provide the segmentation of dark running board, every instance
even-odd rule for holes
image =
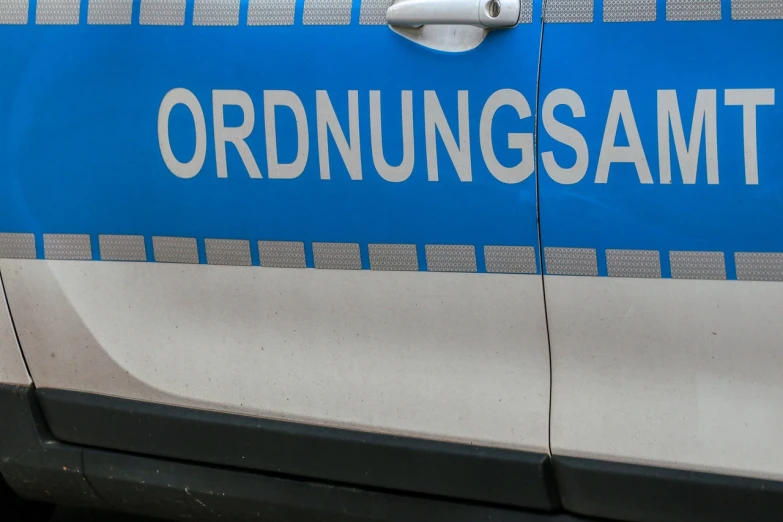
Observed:
[[[783,520],[783,483],[772,481],[644,466],[568,457],[554,456],[553,461],[557,483],[564,509],[579,514],[633,522],[779,522]]]
[[[198,465],[113,452],[67,444],[53,439],[40,413],[33,387],[0,385],[0,472],[14,491],[24,498],[66,505],[81,506],[168,518],[174,520],[292,522],[576,522],[576,518],[513,509],[361,489],[315,481],[297,480],[273,475]]]
[[[310,480],[320,480],[347,485],[541,510],[554,510],[559,506],[553,484],[548,455],[367,433],[162,405],[63,390],[39,389],[37,394],[52,432],[61,441],[77,444],[184,461],[273,473]]]
[[[505,495],[515,495],[514,502],[530,498],[513,472],[538,461],[517,453],[267,421],[148,404],[70,392],[40,390],[47,417],[58,438],[98,448],[112,448],[146,455],[142,457],[75,446],[47,439],[46,443],[8,445],[0,426],[0,449],[5,460],[8,446],[18,448],[10,470],[17,479],[15,487],[28,487],[28,497],[57,475],[68,478],[63,489],[86,505],[104,499],[114,508],[170,518],[183,511],[198,518],[203,504],[226,519],[242,520],[243,513],[264,513],[271,522],[349,521],[539,522],[577,520],[564,515],[537,513],[499,504]],[[551,462],[543,461],[541,479],[551,502],[577,514],[627,522],[778,522],[783,519],[783,482],[763,480],[559,456],[554,456]],[[79,473],[59,474],[62,461],[70,471],[81,455],[87,483]],[[23,425],[47,432],[43,420],[27,413]],[[481,483],[489,472],[502,488],[502,496]],[[34,397],[16,393],[28,408],[36,409]],[[7,401],[0,392],[0,414],[5,421]],[[340,479],[307,478],[307,471]],[[493,504],[468,500],[483,496],[498,501]],[[192,463],[149,458],[153,454]],[[27,486],[40,471],[46,478]],[[221,460],[235,469],[218,469]],[[216,462],[199,466],[207,458]],[[266,472],[252,471],[256,465]]]

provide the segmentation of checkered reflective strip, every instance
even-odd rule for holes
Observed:
[[[43,234],[43,248],[41,253],[37,247],[38,238],[32,233],[0,232],[0,259],[37,259],[42,252],[43,259],[60,260],[93,260],[92,240],[97,237],[98,259],[106,261],[149,261],[172,263],[248,266],[254,265],[250,240],[206,238],[203,242],[205,257],[200,259],[198,239],[190,237],[103,234],[93,237],[87,234]],[[419,258],[420,247],[412,243],[371,243],[366,245],[369,263],[363,264],[361,244],[355,243],[315,242],[310,245],[314,268],[322,269],[390,271],[479,272],[475,245],[424,244],[425,266],[421,266]],[[668,255],[671,279],[724,280],[728,277],[724,251],[669,251]],[[654,250],[607,249],[605,253],[606,269],[601,275],[632,278],[663,278],[661,255],[667,253]],[[483,271],[487,273],[512,274],[538,274],[538,255],[534,246],[480,245],[483,256]],[[599,276],[598,250],[592,248],[544,247],[544,273],[548,275]],[[737,252],[733,254],[737,280],[752,281],[783,281],[783,252]],[[255,243],[258,254],[257,266],[279,268],[307,268],[307,243],[300,241],[260,240]],[[151,239],[152,255],[148,256],[147,245]]]
[[[533,19],[533,0],[520,0],[520,15],[518,23],[523,24],[528,24],[532,23]]]
[[[359,21],[360,25],[386,25],[386,11],[392,3],[392,0],[361,0]]]
[[[546,274],[553,275],[592,276],[598,276],[598,270],[596,249],[590,248],[544,247],[544,254]]]
[[[41,25],[78,25],[79,23],[81,0],[38,0],[36,6],[36,24]]]
[[[139,23],[143,25],[172,26],[183,26],[185,23],[186,0],[141,0]]]
[[[370,266],[371,270],[402,271],[417,271],[419,268],[416,245],[412,244],[368,244]]]
[[[188,23],[197,26],[295,26],[296,0],[248,0],[246,18],[239,20],[242,0],[193,0],[193,12]],[[658,0],[547,0],[544,4],[543,20],[547,23],[590,23],[594,21],[596,8],[601,10],[600,20],[607,23],[628,22],[656,22]],[[132,25],[134,0],[36,0],[34,23],[40,25],[79,25],[81,5],[86,3],[87,11],[86,23],[90,25]],[[353,22],[353,0],[304,0],[300,22],[306,26],[346,26]],[[671,22],[694,21],[717,21],[723,18],[722,0],[665,0],[666,20]],[[187,0],[141,0],[137,21],[142,25],[185,26]],[[731,20],[783,20],[783,0],[730,0]],[[385,13],[394,0],[358,0],[356,23],[360,25],[386,25]],[[25,25],[29,21],[30,0],[0,0],[0,25]],[[534,0],[520,0],[520,25],[533,23]]]
[[[477,272],[477,267],[475,248],[473,245],[425,245],[426,262],[428,271],[441,272]]]
[[[652,278],[661,278],[662,274],[660,257],[660,253],[655,250],[636,250],[606,249],[607,274],[611,277]]]
[[[783,19],[783,0],[731,0],[731,18],[734,20],[776,20]]]
[[[485,267],[487,272],[498,273],[527,274],[532,274],[537,273],[537,266],[536,253],[534,247],[510,246],[484,246]]]
[[[351,21],[352,0],[305,0],[304,4],[303,21],[303,25],[349,25]]]
[[[721,4],[721,0],[666,0],[666,21],[709,21],[720,20],[722,15]]]
[[[144,237],[140,235],[99,235],[99,244],[100,256],[102,260],[115,261],[146,261],[147,259]]]
[[[195,0],[193,16],[193,25],[198,26],[237,26],[239,22],[240,0]]]
[[[132,16],[133,0],[89,0],[88,7],[88,14],[87,23],[91,25],[131,25]]]
[[[671,271],[671,275],[673,279],[695,279],[722,280],[726,279],[726,270],[724,252],[682,251],[669,251]]]
[[[547,0],[545,3],[544,21],[548,23],[588,23],[593,21],[594,17],[594,0]]]
[[[247,22],[247,26],[289,26],[294,24],[296,0],[250,0],[248,5]]]
[[[92,250],[90,238],[88,234],[43,234],[44,250],[44,259],[63,260],[88,260],[92,259]]]
[[[248,266],[252,265],[250,250],[250,244],[248,240],[225,239],[205,239],[205,249],[208,264],[220,265]]]
[[[759,253],[739,252],[734,254],[735,260],[737,280],[768,281],[783,281],[783,253]]]
[[[0,25],[20,25],[28,23],[29,9],[29,5],[28,0],[2,0],[0,3]]]
[[[657,16],[656,10],[657,6],[657,0],[604,0],[603,5],[603,22],[648,22],[655,21]]]
[[[303,242],[289,241],[258,241],[259,260],[262,267],[295,268],[306,268],[306,263],[305,250]]]
[[[199,258],[196,238],[163,236],[153,236],[152,240],[153,244],[153,254],[155,262],[174,263],[199,264]]]
[[[0,258],[25,259],[36,259],[36,246],[34,233],[0,233]]]
[[[315,268],[349,270],[360,270],[362,267],[359,244],[355,243],[324,243],[316,242],[312,245]]]

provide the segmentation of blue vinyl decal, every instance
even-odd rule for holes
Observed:
[[[88,0],[82,0],[78,25],[46,25],[36,22],[43,0],[30,2],[28,23],[0,26],[0,49],[13,50],[0,56],[0,233],[35,233],[37,257],[44,257],[43,234],[90,234],[93,259],[100,259],[97,236],[104,234],[143,235],[151,262],[151,236],[196,237],[202,263],[204,238],[249,240],[254,264],[259,264],[255,243],[262,240],[359,243],[363,268],[368,268],[367,244],[416,244],[420,269],[426,269],[424,245],[475,245],[478,272],[484,271],[483,245],[538,247],[533,140],[541,18],[540,2],[535,2],[532,22],[489,34],[477,49],[455,54],[431,50],[400,37],[385,26],[359,24],[360,2],[354,0],[349,25],[303,25],[303,1],[297,0],[293,26],[247,26],[248,2],[241,1],[237,26],[194,26],[192,0],[188,0],[182,26],[142,25],[139,21],[144,2],[134,1],[129,25],[88,25]],[[412,128],[405,128],[406,97]],[[313,266],[312,253],[307,247],[307,266]],[[387,164],[379,174],[379,158]]]
[[[18,234],[35,234],[34,256],[45,257],[46,234],[84,234],[92,244],[87,257],[101,259],[100,235],[143,236],[147,260],[154,261],[152,237],[194,238],[198,245],[197,261],[206,262],[205,239],[238,239],[247,242],[251,264],[260,264],[256,241],[291,241],[305,244],[306,266],[314,266],[314,243],[357,244],[361,259],[345,266],[371,268],[369,249],[375,244],[412,246],[419,270],[538,272],[537,184],[545,272],[550,274],[759,279],[783,279],[781,140],[783,132],[782,84],[783,8],[739,0],[637,2],[627,9],[604,1],[564,0],[552,2],[543,27],[540,85],[536,86],[542,23],[541,2],[514,29],[494,31],[475,49],[459,53],[438,52],[406,40],[383,25],[364,25],[377,1],[343,1],[344,13],[318,12],[318,2],[292,4],[290,14],[258,15],[246,1],[224,0],[239,10],[219,12],[221,26],[201,26],[213,14],[199,11],[199,0],[136,0],[127,12],[101,12],[98,0],[53,9],[51,0],[31,1],[26,15],[4,13],[0,27],[0,48],[13,50],[0,58],[0,257],[18,254]],[[428,260],[430,246],[444,246],[454,263]],[[280,25],[257,25],[261,15]],[[495,248],[492,260],[483,259],[487,248]]]
[[[540,82],[538,150],[542,247],[596,249],[598,275],[612,275],[607,263],[607,250],[653,251],[660,255],[660,277],[679,277],[671,262],[684,251],[725,258],[725,276],[718,270],[715,278],[783,278],[780,254],[783,250],[783,51],[783,21],[748,18],[783,18],[781,6],[742,1],[702,2],[703,12],[677,12],[663,0],[658,0],[653,22],[603,22],[602,1],[595,2],[595,17],[590,23],[545,23]],[[743,277],[734,260],[745,253],[761,253],[754,272],[748,269]],[[546,273],[569,273],[564,271],[547,263]],[[708,20],[682,21],[690,15]]]

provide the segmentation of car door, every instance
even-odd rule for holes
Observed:
[[[387,27],[385,0],[37,0],[0,3],[0,47],[15,50],[0,57],[0,224],[0,267],[19,341],[52,431],[60,441],[371,486],[546,509],[556,505],[542,477],[548,454],[549,360],[539,261],[533,131],[541,24],[541,3],[522,0],[515,27],[488,32],[471,25]],[[475,4],[485,18],[505,14],[513,2]]]
[[[626,520],[775,520],[779,518],[783,455],[780,448],[783,362],[781,351],[781,208],[781,67],[783,48],[783,3],[774,1],[548,1],[541,66],[539,135],[541,236],[545,261],[545,284],[553,363],[552,450],[565,507],[581,513]]]

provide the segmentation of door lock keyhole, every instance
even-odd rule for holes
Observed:
[[[489,0],[486,5],[485,9],[488,16],[492,18],[496,18],[499,16],[501,8],[499,0]]]

